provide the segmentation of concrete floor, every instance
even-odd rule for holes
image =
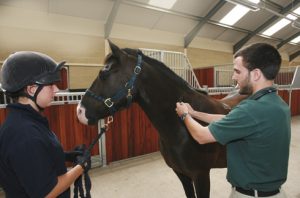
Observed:
[[[181,184],[179,180],[172,170],[167,166],[159,153],[154,153],[148,155],[124,161],[114,163],[104,168],[95,169],[91,171],[93,187],[92,188],[92,197],[111,198],[111,197],[116,198],[183,198],[185,195]],[[230,186],[226,181],[226,169],[213,169],[211,172],[211,197],[222,198],[229,194]]]
[[[171,169],[167,167],[159,152],[135,158],[112,163],[108,166],[99,168],[95,168],[90,171],[90,175],[92,180],[92,188],[91,193],[92,197],[107,198],[181,198],[185,197],[181,184]],[[292,118],[292,131],[291,148],[289,166],[289,170],[287,182],[283,185],[283,189],[289,198],[300,198],[300,126],[300,116]],[[230,186],[226,180],[226,169],[211,169],[211,198],[228,198],[230,191]],[[3,193],[0,193],[0,197],[4,197]]]
[[[181,184],[171,169],[167,166],[159,153],[151,154],[136,158],[113,163],[106,167],[98,168],[93,169],[90,173],[92,180],[93,187],[91,192],[93,197],[110,198],[181,198],[185,197]],[[300,198],[300,127],[300,116],[292,118],[292,133],[288,176],[287,182],[282,187],[289,198]],[[226,180],[226,169],[211,169],[211,198],[227,198],[231,190],[229,184]]]

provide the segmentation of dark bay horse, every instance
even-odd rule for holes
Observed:
[[[207,95],[192,88],[188,83],[178,76],[164,64],[143,54],[137,50],[129,49],[120,49],[115,45],[109,41],[110,46],[112,53],[106,57],[104,69],[99,74],[90,87],[86,92],[77,108],[77,115],[80,121],[85,124],[96,124],[98,120],[106,117],[128,106],[131,102],[135,102],[139,104],[159,133],[160,149],[162,155],[168,166],[172,168],[182,183],[186,196],[190,198],[196,197],[201,198],[208,198],[210,191],[210,179],[209,174],[211,168],[222,168],[226,167],[226,148],[217,143],[202,145],[198,144],[189,134],[186,127],[178,117],[175,111],[175,106],[176,102],[181,101],[190,103],[195,109],[205,112],[221,114],[227,114],[230,110],[221,102],[212,98]]]

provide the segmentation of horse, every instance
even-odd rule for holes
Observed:
[[[98,120],[114,114],[115,112],[128,107],[133,102],[138,103],[158,132],[160,151],[167,165],[175,172],[182,184],[187,198],[208,198],[210,193],[210,179],[209,174],[211,168],[226,168],[226,148],[218,143],[213,143],[202,145],[198,144],[191,136],[188,132],[184,124],[177,115],[175,111],[176,102],[180,101],[190,103],[192,107],[196,110],[209,113],[222,114],[227,114],[231,109],[221,101],[214,99],[202,91],[198,91],[192,87],[184,80],[176,74],[163,63],[145,55],[141,51],[127,48],[121,49],[110,41],[108,41],[112,52],[106,58],[104,67],[85,93],[77,107],[77,116],[80,122],[91,125],[96,124]],[[237,104],[241,100],[237,100],[233,103]],[[208,125],[200,121],[202,125]]]

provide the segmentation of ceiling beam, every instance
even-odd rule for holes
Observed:
[[[233,48],[234,53],[236,52],[244,45],[254,36],[256,35],[274,22],[280,17],[275,15],[275,16],[272,17],[249,34],[236,43]],[[292,8],[296,7],[296,6],[300,1],[300,0],[295,0],[281,10],[279,13],[283,15],[289,12]]]
[[[284,45],[292,40],[297,37],[300,36],[300,30],[299,32],[293,35],[285,40],[281,41],[277,46],[277,50],[278,49]]]
[[[166,14],[168,14],[180,17],[184,17],[184,18],[193,20],[200,21],[204,20],[204,17],[197,16],[187,13],[180,12],[178,11],[174,11],[162,8],[158,8],[154,6],[152,6],[142,3],[134,1],[127,0],[123,0],[122,3],[123,4],[138,7],[142,8],[157,11]],[[227,25],[219,23],[218,21],[208,20],[207,19],[207,23],[213,25],[229,29],[231,29],[238,32],[246,33],[250,33],[251,31],[245,29]]]
[[[289,60],[290,62],[300,55],[300,50],[299,50],[294,53],[290,55],[289,56]]]
[[[187,48],[188,46],[198,33],[204,24],[206,24],[209,19],[227,2],[223,0],[220,0],[208,13],[202,20],[198,22],[198,23],[184,38],[184,48]]]
[[[105,32],[104,36],[106,40],[110,35],[114,21],[118,11],[120,5],[122,0],[115,0],[113,7],[111,11],[105,24]]]
[[[136,1],[128,0],[122,0],[122,4],[123,4],[131,6],[138,7],[159,12],[176,16],[181,17],[185,17],[183,18],[199,21],[203,21],[204,19],[204,17],[197,16],[187,13],[177,11],[161,8],[156,7],[148,4],[142,3]],[[233,26],[226,25],[221,23],[220,22],[208,19],[207,22],[209,24],[220,27],[232,30],[238,32],[247,34],[251,34],[252,31],[245,29]],[[264,0],[266,3],[278,11],[282,9],[283,8],[273,2],[269,2],[269,0]],[[260,36],[261,36],[277,42],[282,42],[283,40],[278,38],[272,37],[267,37],[258,33],[255,35]],[[295,45],[299,45],[300,47],[299,43]]]
[[[170,10],[162,8],[158,8],[154,6],[146,5],[148,4],[141,3],[134,1],[127,0],[123,0],[122,3],[123,4],[138,7],[156,11],[176,16],[183,17],[188,19],[200,21],[204,20],[204,17],[197,16],[186,13],[175,11]],[[228,29],[230,29],[239,32],[249,34],[251,33],[251,31],[246,29],[241,28],[220,23],[220,22],[212,20],[207,20],[207,23],[213,25]],[[275,41],[280,42],[283,40],[273,37],[269,37],[267,38]],[[263,35],[257,34],[258,36],[262,36]]]

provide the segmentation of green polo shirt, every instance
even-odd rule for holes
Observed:
[[[227,179],[233,186],[237,186],[246,189],[255,189],[263,191],[271,191],[277,189],[286,181],[288,166],[289,150],[291,131],[291,121],[290,110],[287,104],[274,92],[263,94],[265,90],[261,90],[242,102],[237,106],[226,116],[221,120],[211,123],[208,127],[215,139],[220,143],[227,146],[227,164],[228,170],[227,175]],[[259,95],[260,97],[256,99]]]

